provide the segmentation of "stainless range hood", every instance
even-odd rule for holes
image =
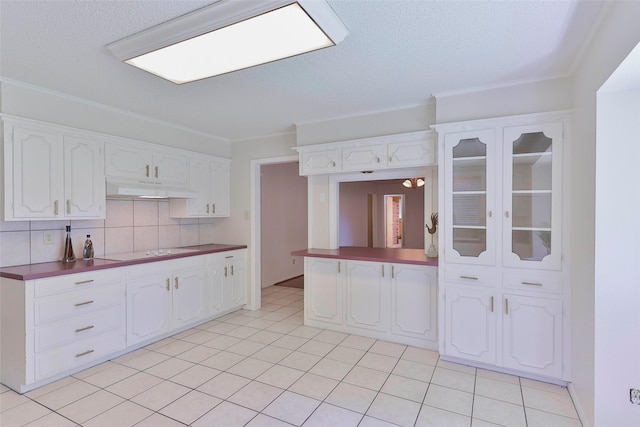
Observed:
[[[132,181],[120,181],[107,179],[106,184],[106,198],[145,198],[154,199],[177,198],[195,198],[197,193],[184,189],[167,187],[160,184],[143,183]]]

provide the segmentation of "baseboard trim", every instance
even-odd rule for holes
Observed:
[[[577,393],[574,388],[572,383],[569,383],[567,387],[569,393],[571,397],[579,418],[581,422],[583,427],[592,427],[588,419],[579,399]]]

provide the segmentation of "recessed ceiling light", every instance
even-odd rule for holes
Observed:
[[[240,0],[222,0],[211,5],[142,32],[110,44],[106,46],[118,59],[177,84],[185,83],[235,71],[313,51],[338,44],[349,33],[325,0],[280,0],[262,1]]]

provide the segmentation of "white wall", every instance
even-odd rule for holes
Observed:
[[[154,250],[218,242],[214,233],[214,218],[192,219],[177,219],[169,217],[169,202],[153,200],[107,200],[106,206],[107,214],[105,220],[27,221],[0,221],[0,267],[55,261],[62,259],[66,233],[65,226],[70,224],[75,256],[79,260],[82,256],[82,248],[87,234],[90,234],[96,257],[126,252]],[[53,235],[53,244],[44,244],[44,233]]]
[[[1,94],[0,111],[4,113],[67,126],[169,146],[225,157],[230,157],[229,142],[220,138],[163,122],[73,97],[14,82],[0,81]]]
[[[596,137],[596,92],[631,50],[640,40],[640,2],[612,2],[609,6],[609,12],[590,44],[581,62],[577,64],[574,87],[574,106],[573,151],[570,155],[572,164],[572,176],[571,209],[574,213],[571,224],[572,288],[572,368],[573,388],[576,398],[576,403],[588,423],[597,427],[613,425],[599,418],[599,413],[607,413],[606,401],[594,401],[595,390],[594,375],[596,369],[594,357],[595,339],[595,286],[594,273],[595,251],[595,191]],[[623,299],[618,302],[624,307],[629,300]],[[611,359],[608,363],[618,363]]]
[[[595,425],[629,427],[640,425],[640,407],[629,403],[629,388],[640,389],[640,303],[640,250],[637,245],[640,240],[640,194],[633,190],[640,179],[640,170],[637,165],[640,157],[640,89],[635,90],[599,93],[597,99],[596,177],[595,290]],[[637,77],[640,82],[640,68]]]
[[[339,246],[344,246],[367,247],[368,241],[368,194],[377,194],[377,185],[373,182],[348,182],[340,184],[339,201],[339,228],[338,232]],[[376,242],[379,246],[384,247],[384,239]],[[384,227],[382,219],[376,224],[380,228]],[[380,216],[378,212],[378,218],[382,218]]]
[[[269,164],[261,166],[261,271],[261,286],[266,287],[285,280],[302,275],[304,271],[303,259],[290,256],[292,250],[307,249],[307,178],[299,176],[299,163],[293,163]]]
[[[435,105],[430,97],[425,93],[425,104],[401,109],[379,112],[366,115],[348,117],[319,122],[299,124],[296,125],[297,145],[305,145],[354,139],[409,132],[418,131],[428,129],[428,125],[435,122]]]

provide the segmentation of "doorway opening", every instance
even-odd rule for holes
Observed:
[[[403,248],[403,236],[404,194],[393,194],[391,195],[384,195],[385,229],[385,248]]]

